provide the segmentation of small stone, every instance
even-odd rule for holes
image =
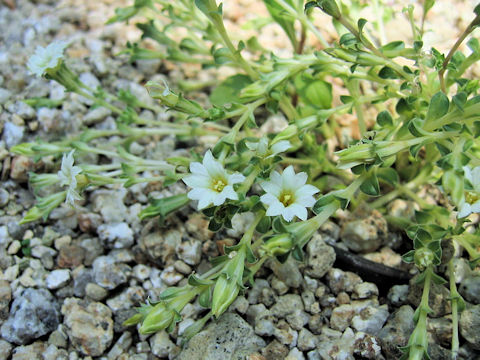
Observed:
[[[307,246],[307,255],[305,273],[311,277],[319,279],[323,277],[332,267],[336,259],[335,252],[332,247],[327,245],[324,241],[321,235],[317,233],[312,238],[309,242]]]
[[[164,269],[161,273],[160,277],[163,282],[168,286],[172,286],[176,284],[184,278],[184,276],[176,271],[173,266],[168,266],[168,267]]]
[[[450,293],[448,289],[443,285],[432,283],[429,294],[429,302],[428,304],[432,310],[431,317],[440,317],[445,315],[451,313],[451,303],[449,299]],[[419,306],[423,292],[423,284],[417,283],[418,274],[411,279],[409,285],[409,289],[408,300],[411,305],[415,307]]]
[[[61,311],[64,316],[64,323],[72,346],[83,354],[89,356],[101,356],[110,345],[113,339],[113,325],[112,314],[109,308],[103,304],[96,302],[90,302],[75,298],[67,298],[64,302]]]
[[[7,147],[9,149],[18,144],[22,141],[24,134],[24,127],[22,126],[14,125],[16,124],[10,122],[6,122],[3,127],[3,140],[4,140]]]
[[[378,296],[379,292],[378,288],[375,283],[364,282],[362,283],[357,284],[354,286],[352,298],[355,299],[365,299],[369,298],[373,296]]]
[[[8,204],[10,195],[8,191],[4,189],[0,188],[0,208],[2,208],[6,206]]]
[[[287,347],[276,340],[274,340],[268,344],[263,350],[262,348],[262,353],[265,357],[268,360],[285,359],[285,358],[288,354],[289,351]]]
[[[285,320],[280,320],[277,324],[273,334],[277,340],[281,343],[286,345],[290,347],[290,348],[296,346],[298,338],[298,332],[292,329]]]
[[[324,331],[320,337],[319,342],[317,348],[317,350],[322,360],[323,359],[353,359],[354,343],[354,334],[351,328],[347,328],[343,333],[335,332],[330,332]],[[339,333],[342,336],[338,337]]]
[[[0,359],[3,360],[7,360],[9,357],[11,353],[13,346],[9,343],[6,341],[2,339],[0,339]]]
[[[388,228],[385,220],[378,211],[372,211],[371,215],[363,219],[350,221],[344,224],[341,231],[341,238],[345,244],[351,251],[364,253],[372,252],[378,249],[381,245],[387,233]]]
[[[91,125],[96,124],[102,121],[108,116],[112,113],[109,109],[103,107],[99,107],[89,111],[84,117],[83,115],[83,123],[86,125]]]
[[[70,271],[66,269],[58,269],[60,270],[55,270],[51,272],[50,273],[47,277],[46,280],[47,288],[51,289],[52,290],[60,288],[64,286],[69,282],[71,277],[70,275]]]
[[[388,301],[394,306],[398,307],[406,304],[409,290],[408,285],[393,285],[389,290],[387,296]]]
[[[275,326],[273,320],[269,317],[264,317],[266,318],[261,318],[256,321],[254,329],[256,334],[262,336],[271,336],[274,334],[275,330]]]
[[[480,327],[480,305],[475,305],[470,308],[465,309],[461,314],[459,323],[460,327],[460,332],[463,337],[475,350],[480,350],[480,333],[478,330]]]
[[[64,246],[64,247],[60,248],[57,258],[57,263],[60,268],[68,268],[72,269],[77,267],[81,265],[85,256],[85,251],[82,247],[75,245]]]
[[[96,301],[101,301],[108,296],[108,291],[102,287],[94,283],[88,283],[85,288],[85,295],[90,298]]]
[[[355,337],[354,354],[358,355],[363,359],[383,360],[384,358],[382,355],[381,350],[382,350],[378,340],[373,336],[366,334],[362,332],[356,332]]]
[[[32,257],[39,258],[39,259],[43,257],[46,254],[50,255],[52,257],[57,255],[57,251],[47,246],[41,245],[36,245],[38,246],[33,246],[31,249],[31,253]]]
[[[52,331],[58,326],[60,318],[57,301],[47,289],[39,289],[27,288],[22,293],[20,297],[15,298],[10,309],[10,315],[7,321],[1,326],[1,335],[6,340],[20,345],[28,343]]]
[[[427,331],[434,336],[435,343],[440,344],[442,346],[449,348],[451,343],[452,337],[452,323],[451,318],[443,317],[441,318],[429,318],[427,322]]]
[[[118,223],[122,222],[125,218],[127,213],[127,209],[123,201],[127,193],[126,189],[113,190],[109,190],[99,189],[101,190],[96,190],[91,194],[92,207],[95,212],[100,212],[104,220],[104,224]]]
[[[383,328],[379,332],[377,336],[380,340],[382,349],[387,359],[399,359],[402,354],[399,347],[407,345],[410,336],[415,326],[413,319],[414,311],[411,306],[405,305],[397,310],[392,314]]]
[[[466,300],[474,304],[480,304],[480,275],[469,276],[464,279],[461,284],[458,291],[464,298]]]
[[[235,310],[241,314],[245,314],[247,312],[249,304],[247,299],[243,296],[238,296],[232,304],[231,306],[232,310]]]
[[[278,295],[283,295],[287,293],[289,288],[285,283],[276,277],[273,277],[271,281],[272,288],[275,290]]]
[[[348,304],[344,304],[336,307],[333,310],[330,319],[330,327],[335,330],[341,331],[343,332],[346,328],[350,326],[352,320],[355,314],[355,310],[353,309],[352,305]]]
[[[0,280],[0,323],[1,323],[8,318],[9,310],[9,306],[12,296],[12,292],[11,287],[9,282],[5,280]]]
[[[298,263],[293,257],[289,256],[286,262],[282,263],[275,259],[270,260],[267,265],[274,273],[277,278],[281,281],[288,287],[299,288],[303,282],[303,278],[301,273],[298,267]]]
[[[12,95],[12,92],[7,89],[3,88],[0,88],[0,105],[4,105],[10,99]]]
[[[309,315],[304,311],[300,309],[296,309],[290,314],[286,315],[285,319],[294,330],[301,330],[304,326],[304,325],[308,323],[309,317]]]
[[[249,302],[251,304],[255,304],[259,303],[259,300],[263,289],[266,288],[270,288],[270,284],[267,280],[259,278],[255,280],[254,284],[252,287],[247,293]]]
[[[38,341],[26,346],[19,346],[14,349],[12,356],[12,360],[29,360],[36,359],[34,360],[41,359],[45,359],[43,356],[39,358],[39,354],[44,354],[47,348],[47,346],[44,342]]]
[[[389,315],[388,308],[386,304],[379,307],[375,307],[369,306],[362,310],[359,315],[354,316],[352,320],[352,325],[357,331],[361,331],[371,335],[377,335],[387,319]]]
[[[151,270],[150,267],[147,266],[143,264],[137,264],[139,265],[135,265],[132,270],[132,275],[138,280],[142,282],[149,278]]]
[[[17,254],[19,250],[20,250],[22,246],[20,241],[18,240],[14,240],[10,245],[8,248],[7,252],[9,255],[13,255]]]
[[[130,268],[128,265],[121,263],[117,263],[113,257],[109,256],[99,256],[93,263],[93,270],[95,281],[97,284],[109,290],[111,290],[115,288],[121,284],[126,283],[128,278],[126,273],[130,272]]]
[[[58,348],[67,348],[68,344],[68,338],[67,334],[63,331],[63,327],[59,325],[59,329],[56,330],[51,333],[48,339],[48,343],[54,345]]]
[[[188,274],[192,273],[192,268],[184,262],[180,260],[176,260],[178,261],[175,261],[174,265],[173,265],[176,270],[180,273],[186,275],[190,275]]]
[[[176,252],[179,258],[189,265],[196,265],[200,262],[201,258],[202,250],[202,245],[200,241],[196,241],[190,240],[192,241],[184,241],[178,244],[176,248]]]
[[[302,310],[304,309],[302,300],[300,296],[295,294],[288,294],[283,296],[278,297],[277,302],[270,310],[272,315],[279,318],[285,318],[289,314],[293,313],[296,309]]]
[[[118,359],[118,357],[127,352],[132,343],[132,334],[129,332],[124,332],[118,339],[117,341],[108,353],[107,355],[108,359]]]
[[[180,244],[182,236],[181,232],[177,230],[172,230],[165,232],[156,232],[150,233],[140,238],[140,249],[152,261],[160,266],[163,266],[168,263],[172,263],[176,253],[175,249]]]
[[[227,353],[231,359],[237,359],[244,358],[256,352],[265,347],[265,342],[255,334],[251,326],[237,314],[227,312],[220,317],[216,322],[210,324],[203,330],[192,338],[178,356],[176,360],[189,360],[197,358],[200,353],[203,359],[224,359]]]
[[[299,349],[295,347],[296,348],[292,348],[285,359],[286,360],[305,360],[305,358],[303,354]]]
[[[140,341],[142,342],[138,342],[135,347],[137,353],[147,353],[151,352],[151,350],[150,346],[147,341]]]
[[[315,348],[317,343],[317,339],[311,332],[304,328],[300,330],[298,337],[297,347],[302,351],[306,351],[311,350]]]
[[[151,337],[149,342],[152,354],[161,358],[166,357],[175,353],[178,353],[180,349],[171,341],[169,335],[164,331],[160,331]]]
[[[74,291],[75,296],[80,297],[84,297],[86,292],[86,288],[87,284],[94,281],[94,277],[93,270],[89,268],[85,268],[84,266],[79,266],[72,271]]]
[[[357,275],[351,272],[345,272],[339,269],[333,268],[328,271],[327,281],[330,288],[334,294],[338,294],[343,291],[349,293],[351,293],[356,285],[362,282],[362,279]]]
[[[118,223],[108,224],[103,224],[97,227],[97,232],[99,237],[108,247],[113,248],[127,248],[132,246],[134,241],[133,232],[130,228],[127,223],[123,222]]]
[[[109,298],[106,302],[108,306],[115,314],[122,310],[126,310],[132,308],[136,305],[144,301],[145,295],[145,291],[142,287],[138,286],[132,286],[127,288],[119,294],[113,297]]]

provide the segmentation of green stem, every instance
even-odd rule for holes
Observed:
[[[453,56],[461,44],[465,39],[480,23],[480,15],[477,15],[467,27],[465,30],[457,40],[453,47],[450,50],[442,65],[442,67],[438,74],[439,79],[440,83],[441,89],[447,95],[447,90],[444,77],[444,74],[447,69],[447,67]]]
[[[452,315],[452,339],[451,343],[452,359],[457,359],[458,355],[459,347],[458,318],[458,299],[452,295],[451,301]],[[448,267],[450,291],[451,294],[457,294],[457,290],[455,280],[455,273],[453,265],[453,259],[451,259],[448,264]]]

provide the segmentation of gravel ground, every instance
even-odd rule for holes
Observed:
[[[51,158],[35,163],[30,159],[10,153],[9,149],[16,144],[37,138],[47,141],[77,132],[84,126],[106,129],[116,125],[112,116],[105,108],[93,108],[88,100],[66,92],[54,83],[28,75],[25,64],[36,45],[46,45],[53,39],[68,39],[73,43],[67,52],[70,66],[91,86],[101,84],[111,90],[127,89],[148,104],[151,100],[141,84],[163,73],[174,81],[194,74],[196,70],[157,61],[139,61],[131,65],[127,58],[112,56],[124,48],[126,41],[138,39],[139,33],[134,27],[123,24],[104,25],[115,7],[129,2],[109,0],[96,1],[2,0],[0,6],[0,359],[181,359],[399,359],[400,353],[397,347],[405,345],[414,327],[412,317],[422,289],[390,278],[370,280],[368,272],[359,276],[337,259],[331,244],[369,253],[367,258],[402,269],[400,255],[394,251],[401,245],[400,235],[389,230],[386,222],[378,212],[345,213],[340,223],[327,222],[308,244],[305,263],[299,264],[291,259],[282,265],[272,261],[260,272],[254,286],[241,296],[219,320],[211,323],[182,349],[179,336],[203,311],[197,303],[187,305],[182,314],[184,318],[172,334],[160,332],[152,336],[139,336],[135,328],[124,328],[121,323],[135,313],[134,308],[149,298],[155,300],[165,287],[184,283],[192,268],[200,271],[208,266],[207,257],[218,255],[219,246],[237,240],[252,219],[249,214],[234,217],[234,229],[215,234],[207,230],[207,221],[190,208],[169,219],[166,228],[161,228],[156,221],[140,222],[137,215],[147,204],[147,195],[169,195],[186,191],[180,184],[161,191],[155,184],[128,188],[106,187],[88,192],[76,210],[66,207],[55,209],[46,222],[18,225],[23,215],[35,202],[27,183],[28,171],[52,168]],[[477,330],[480,323],[480,278],[471,273],[466,261],[458,259],[460,291],[470,304],[461,317],[461,358],[480,359],[480,336]],[[443,286],[433,288],[431,296],[432,317],[428,325],[432,359],[450,359],[448,349],[451,338],[448,292]],[[447,49],[470,18],[472,2],[456,1],[456,17],[450,19],[451,1],[439,1],[429,18],[439,31],[429,35],[428,41],[441,42],[439,49]],[[225,12],[233,28],[263,10],[260,1],[230,1]],[[179,149],[173,136],[135,144],[139,156],[162,158]],[[60,107],[34,109],[21,100],[38,96],[65,100]],[[409,213],[415,205],[401,200],[390,203],[390,213]],[[274,27],[266,30],[261,36],[282,48],[280,32]],[[394,20],[396,30],[406,28],[400,17]],[[29,257],[24,255],[26,241],[32,251]],[[424,195],[435,201],[435,193],[426,191]],[[146,110],[142,116],[154,117]]]

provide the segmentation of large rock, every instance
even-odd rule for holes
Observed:
[[[324,241],[321,235],[315,234],[309,242],[307,246],[307,254],[305,273],[313,278],[322,278],[332,267],[335,261],[336,257],[335,252],[332,247],[327,245]]]
[[[178,355],[177,360],[236,360],[244,359],[262,348],[266,345],[264,341],[254,333],[252,327],[239,316],[232,313],[226,313],[220,317],[218,321],[212,323],[205,329],[191,339],[184,350]]]
[[[47,289],[38,289],[28,288],[23,291],[22,295],[14,300],[11,308],[9,317],[5,323],[1,326],[1,335],[7,341],[21,345],[26,344],[56,329],[59,323],[60,314],[58,310],[59,306],[56,300]]]
[[[67,333],[71,342],[75,349],[88,356],[101,356],[111,344],[113,339],[113,326],[112,313],[110,309],[102,303],[94,302],[90,302],[75,298],[67,298],[62,306],[61,311],[64,316],[64,323],[67,328]]]

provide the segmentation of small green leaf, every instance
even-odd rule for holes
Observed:
[[[406,253],[407,254],[402,255],[402,260],[407,263],[413,263],[414,261],[415,250],[411,250]]]
[[[378,114],[376,120],[379,125],[383,127],[388,126],[392,126],[393,124],[393,119],[389,111],[385,110]]]
[[[449,107],[449,102],[448,97],[441,91],[434,94],[430,102],[429,107],[427,112],[426,121],[435,120],[440,118],[445,115],[448,111]]]
[[[188,278],[188,284],[195,287],[198,286],[202,286],[209,285],[207,286],[214,284],[214,281],[210,280],[202,279],[194,274],[190,274],[190,275]]]
[[[381,168],[377,169],[377,176],[378,178],[383,180],[389,184],[393,186],[395,186],[399,181],[399,177],[396,171],[392,168]]]
[[[387,66],[384,66],[379,72],[378,74],[380,78],[385,79],[398,79],[399,77],[396,71],[391,68]]]
[[[360,190],[366,194],[372,196],[378,196],[380,193],[380,189],[377,176],[372,172],[368,178],[360,185]]]
[[[339,42],[340,46],[350,47],[350,46],[354,45],[358,42],[356,37],[353,34],[349,33],[344,33],[340,38]]]

